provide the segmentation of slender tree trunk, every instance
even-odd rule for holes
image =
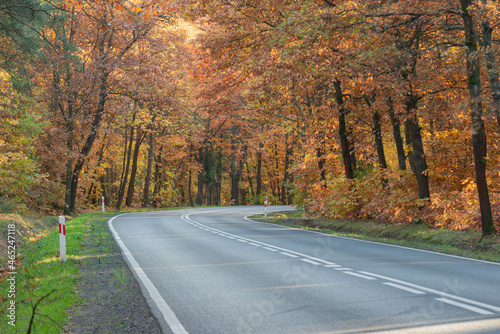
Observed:
[[[262,191],[262,151],[264,147],[264,143],[259,143],[259,149],[257,152],[257,161],[256,180],[256,195],[259,199]]]
[[[497,123],[499,132],[500,132],[500,85],[498,69],[496,65],[495,58],[492,47],[492,30],[493,30],[490,26],[488,21],[484,21],[482,24],[482,45],[485,51],[485,55],[488,78],[490,83],[490,87],[492,96],[493,108],[497,119]]]
[[[289,148],[288,135],[287,133],[285,136],[285,150],[284,169],[284,173],[282,185],[281,198],[281,203],[284,204],[290,204],[286,202],[288,198],[288,193],[286,185],[289,181],[289,170],[288,172],[290,161],[290,157],[291,149]]]
[[[240,205],[245,205],[247,204],[247,200],[248,190],[246,187],[239,187],[240,195]],[[244,163],[242,159],[239,163],[239,167],[238,171],[240,176],[240,182],[242,179],[242,174],[244,166]]]
[[[255,194],[253,184],[253,178],[252,178],[249,165],[248,160],[246,160],[245,163],[248,176],[249,185],[250,189],[250,193],[252,198],[252,203],[254,198],[255,200]]]
[[[69,216],[72,212],[70,208],[72,190],[71,189],[71,183],[73,172],[73,160],[71,156],[72,155],[72,135],[73,137],[72,130],[69,134],[69,137],[67,145],[68,149],[68,153],[70,156],[67,160],[66,165],[66,174],[65,197],[65,203],[64,214]]]
[[[161,190],[161,174],[162,156],[163,146],[160,146],[158,154],[155,157],[154,181],[153,200],[153,206],[157,207],[159,206],[157,202],[157,197]]]
[[[135,191],[135,182],[137,174],[138,164],[138,158],[140,151],[140,147],[145,137],[143,131],[139,130],[137,133],[132,160],[132,165],[131,169],[130,178],[125,205],[128,207],[131,207],[133,203],[133,199]]]
[[[104,72],[101,76],[100,91],[99,98],[99,102],[95,111],[93,114],[93,119],[90,132],[81,151],[80,152],[79,157],[75,165],[72,176],[71,185],[71,199],[69,208],[71,213],[74,212],[78,187],[79,175],[83,168],[86,158],[90,152],[97,136],[97,132],[101,124],[101,119],[104,113],[106,100],[107,100],[107,80],[108,74]]]
[[[126,164],[124,172],[121,174],[123,175],[120,184],[120,188],[118,193],[118,197],[116,205],[116,209],[120,209],[122,205],[124,197],[125,197],[125,191],[127,184],[130,167],[130,165],[132,154],[132,150],[134,134],[134,129],[135,128],[131,127],[130,134],[128,149],[125,146],[125,150],[124,155],[126,155]],[[133,118],[134,120],[135,118],[135,113]]]
[[[428,167],[426,161],[422,139],[421,135],[421,131],[417,116],[417,99],[413,94],[409,94],[406,104],[407,112],[407,121],[406,121],[409,137],[407,139],[411,140],[411,151],[409,151],[410,164],[417,180],[418,188],[418,194],[420,199],[430,198],[430,191],[427,171]]]
[[[280,178],[279,167],[278,145],[276,143],[275,145],[275,176],[277,192],[277,200],[280,200],[281,196]]]
[[[117,195],[115,206],[118,210],[120,208],[118,207],[117,207],[120,195],[120,190],[121,192],[122,188],[124,182],[126,165],[127,161],[128,137],[128,127],[125,128],[124,139],[124,148],[123,153],[122,170],[120,178],[120,182]]]
[[[239,177],[237,173],[236,166],[236,162],[235,157],[233,152],[230,159],[231,160],[230,165],[231,188],[231,204],[234,205],[239,205]]]
[[[404,146],[401,134],[400,125],[400,120],[396,117],[395,112],[393,106],[392,98],[389,96],[387,96],[387,102],[389,109],[389,113],[392,125],[393,131],[393,135],[397,151],[399,167],[399,170],[406,170],[406,158]]]
[[[203,147],[198,148],[198,157],[197,162],[198,162],[200,166],[200,170],[199,170],[197,179],[198,189],[196,199],[196,205],[200,206],[203,202],[204,180],[204,167],[205,153]]]
[[[470,99],[471,111],[472,135],[472,141],[476,179],[476,183],[480,206],[482,229],[482,236],[489,235],[496,233],[492,215],[491,205],[489,197],[486,173],[486,167],[487,147],[485,127],[482,117],[482,110],[479,60],[477,56],[477,42],[474,30],[474,24],[472,16],[469,12],[469,8],[472,4],[472,0],[460,0],[465,32],[466,60],[468,79],[468,87]]]
[[[222,153],[220,149],[217,153],[217,161],[216,180],[215,201],[215,205],[220,206],[221,206],[221,196],[222,176]]]
[[[379,167],[385,169],[387,168],[387,163],[385,155],[381,130],[381,117],[379,112],[375,112],[373,115],[373,131],[375,139],[375,145],[378,159]]]
[[[148,207],[149,205],[149,193],[151,177],[153,161],[154,153],[154,136],[152,132],[150,135],[149,141],[149,145],[148,160],[145,178],[142,205],[144,207]]]
[[[339,133],[341,145],[341,150],[343,159],[345,174],[347,179],[353,179],[354,175],[353,164],[351,160],[351,147],[349,143],[345,117],[347,112],[343,105],[343,95],[341,87],[341,82],[337,80],[334,82],[335,92],[336,101],[339,108]]]

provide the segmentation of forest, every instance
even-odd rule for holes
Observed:
[[[333,218],[370,219],[400,224],[419,223],[438,228],[482,231],[483,235],[496,234],[500,226],[500,120],[499,37],[500,3],[490,0],[197,0],[0,0],[0,209],[71,214],[99,208],[102,196],[111,208],[218,205],[262,205],[267,197],[270,204],[291,204],[303,208],[309,215]]]

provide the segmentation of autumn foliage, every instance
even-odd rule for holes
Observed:
[[[417,222],[453,229],[482,229],[483,234],[493,234],[500,225],[500,94],[497,26],[500,19],[500,4],[491,0],[415,1],[333,1],[327,0],[253,1],[191,0],[94,1],[74,0],[47,2],[28,0],[22,10],[1,1],[2,69],[0,119],[0,195],[6,200],[42,210],[71,212],[98,206],[102,195],[110,206],[240,205],[262,204],[266,196],[273,203],[294,204],[304,208],[308,214],[339,218],[373,219],[401,223]]]

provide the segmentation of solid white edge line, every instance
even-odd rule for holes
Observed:
[[[484,315],[491,315],[495,313],[486,310],[475,307],[465,304],[454,301],[446,298],[434,298],[437,300],[446,303],[462,308],[478,313]]]
[[[379,278],[389,281],[402,284],[411,287],[424,291],[442,296],[442,297],[446,297],[450,298],[464,302],[482,307],[487,308],[500,313],[500,307],[495,306],[479,302],[465,298],[446,293],[441,291],[428,288],[411,283],[385,276],[371,273],[362,271],[360,273]]]
[[[162,314],[165,320],[174,334],[189,334],[182,325],[172,310],[160,294],[157,289],[139,265],[119,236],[113,226],[114,219],[123,215],[122,214],[111,218],[108,222],[108,226],[115,240],[120,247],[124,255],[127,259],[129,261],[130,267],[136,273],[137,277],[141,280],[151,297]]]
[[[286,229],[296,230],[303,231],[309,233],[319,234],[326,237],[340,238],[342,239],[351,240],[359,242],[375,244],[390,247],[416,251],[424,253],[432,254],[459,259],[472,261],[482,263],[495,265],[500,266],[500,262],[494,262],[476,259],[460,256],[442,253],[421,249],[385,243],[373,241],[359,239],[331,234],[327,234],[322,232],[302,229],[271,223],[257,221],[247,217],[251,216],[249,215],[244,217],[244,219],[254,222],[262,224],[272,225]]]
[[[383,282],[383,284],[396,288],[410,292],[416,294],[426,294],[425,292],[407,287],[405,286],[390,282]]]

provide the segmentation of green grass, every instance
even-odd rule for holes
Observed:
[[[453,231],[445,229],[432,229],[422,224],[393,224],[368,221],[313,219],[302,218],[303,213],[299,211],[287,212],[269,213],[267,219],[262,215],[256,215],[249,218],[261,221],[330,234],[398,245],[422,249],[495,262],[500,262],[500,239],[497,235],[481,239],[481,233],[475,230],[467,231]]]
[[[78,280],[78,273],[77,264],[83,238],[87,230],[85,215],[66,222],[67,242],[67,262],[61,263],[59,256],[59,236],[57,224],[53,225],[52,232],[37,241],[19,243],[16,251],[21,261],[16,271],[10,278],[15,278],[15,296],[9,296],[9,282],[5,279],[0,285],[0,295],[2,299],[0,306],[0,315],[2,320],[0,327],[1,333],[16,333],[21,332],[26,333],[31,326],[31,333],[57,333],[61,331],[67,320],[65,310],[79,300],[74,291]],[[7,320],[7,306],[11,301],[15,302],[15,326],[10,326]]]

